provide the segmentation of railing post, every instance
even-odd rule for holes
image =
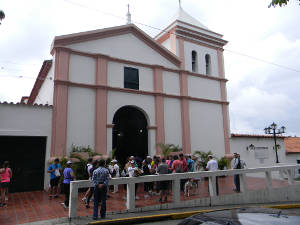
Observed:
[[[247,191],[245,178],[245,174],[239,174],[240,186],[240,192],[243,193]]]
[[[172,180],[172,199],[173,203],[179,203],[180,201],[180,180],[178,179],[174,179],[176,180]]]
[[[127,199],[126,203],[127,209],[134,209],[135,207],[135,183],[128,183],[127,186],[127,197],[126,201]]]
[[[267,186],[266,187],[267,189],[271,189],[272,187],[272,178],[271,171],[265,171],[266,181]]]
[[[292,170],[293,169],[288,169],[287,171],[288,181],[289,185],[293,185],[294,183],[294,174]]]
[[[216,176],[213,175],[209,177],[209,193],[211,197],[216,196]]]
[[[77,208],[78,192],[78,187],[76,183],[72,182],[70,184],[70,190],[69,207],[69,219],[76,217],[77,217]]]

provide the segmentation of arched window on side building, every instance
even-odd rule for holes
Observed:
[[[197,52],[193,50],[192,53],[192,72],[198,72],[197,57]]]
[[[206,54],[205,57],[206,73],[206,75],[211,75],[211,58],[209,54]]]

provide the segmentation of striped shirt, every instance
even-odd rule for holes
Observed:
[[[92,180],[92,181],[96,187],[99,184],[103,184],[107,185],[109,180],[109,172],[106,168],[102,167],[101,167],[97,168],[97,169],[93,171]]]

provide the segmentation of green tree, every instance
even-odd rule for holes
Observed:
[[[4,11],[0,10],[0,24],[1,26],[1,21],[5,18],[5,14]]]
[[[182,151],[182,147],[181,149],[177,144],[177,146],[173,144],[158,144],[158,145],[162,151],[162,154],[165,158],[170,155],[171,152],[178,152]]]
[[[280,7],[285,6],[288,4],[289,0],[272,0],[268,7],[269,7],[269,8],[273,6],[274,7],[278,6],[279,4]],[[300,0],[299,0],[299,4],[300,4]]]

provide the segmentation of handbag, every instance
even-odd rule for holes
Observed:
[[[59,169],[55,169],[55,175],[56,177],[60,177],[61,175]]]

